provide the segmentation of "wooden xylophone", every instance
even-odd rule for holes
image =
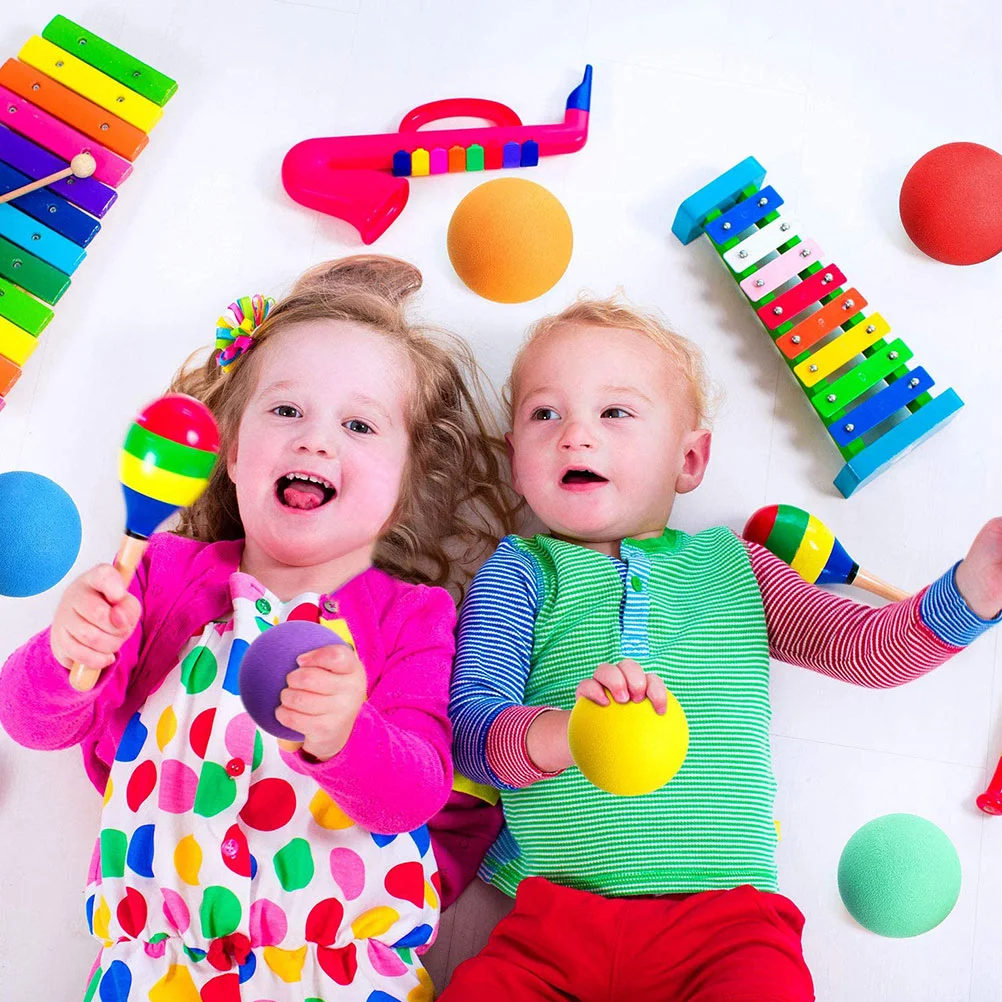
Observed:
[[[52,308],[70,285],[70,278],[86,255],[85,249],[101,228],[100,221],[117,197],[116,188],[131,174],[133,161],[148,143],[148,133],[163,114],[163,107],[178,88],[175,81],[59,14],[37,35],[28,40],[17,55],[0,66],[0,196],[66,168],[71,158],[86,151],[97,164],[92,177],[70,177],[0,204],[0,409],[53,313]]]
[[[813,240],[804,237],[773,187],[763,187],[766,172],[754,157],[749,157],[685,200],[679,208],[671,230],[684,245],[705,232],[756,312],[846,462],[833,483],[846,498],[940,428],[964,405],[952,388],[934,397],[929,392],[935,381],[922,366],[908,367],[914,353],[902,339],[889,340],[890,326],[879,313],[863,314],[869,303],[856,288],[848,286],[844,273]]]

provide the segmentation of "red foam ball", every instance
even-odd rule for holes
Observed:
[[[906,232],[919,249],[931,257],[944,263],[966,265],[982,262],[1002,251],[1002,155],[987,147],[975,143],[959,142],[939,146],[921,157],[908,172],[902,185],[899,202],[900,217]]]

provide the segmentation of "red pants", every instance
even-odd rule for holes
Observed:
[[[558,886],[538,877],[520,883],[513,911],[498,924],[484,950],[459,966],[439,1002],[490,1002],[532,1000],[564,1002],[813,1002],[813,982],[801,952],[802,913],[787,898],[745,886],[725,891],[711,891],[682,897],[608,898]]]

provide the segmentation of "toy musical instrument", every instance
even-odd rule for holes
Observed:
[[[125,533],[114,564],[127,587],[131,581],[150,537],[160,524],[182,507],[192,504],[204,490],[212,473],[218,453],[218,431],[212,413],[200,401],[183,394],[168,394],[152,403],[139,414],[130,428],[121,451],[119,468],[126,509]],[[77,663],[70,670],[70,683],[77,691],[89,691],[101,673]]]
[[[581,82],[568,96],[563,123],[527,127],[513,110],[498,102],[472,98],[445,99],[421,105],[404,116],[396,133],[308,139],[290,148],[282,164],[282,182],[288,194],[298,203],[345,220],[358,230],[365,245],[377,239],[404,209],[410,192],[407,178],[447,173],[535,166],[541,156],[579,151],[587,141],[592,72],[588,64]],[[488,126],[419,131],[422,127],[445,118],[478,117],[494,124]]]
[[[901,338],[889,339],[890,325],[879,313],[863,314],[868,302],[816,242],[802,235],[803,231],[784,206],[783,198],[770,186],[763,187],[766,171],[750,156],[686,199],[679,208],[671,231],[685,245],[705,232],[754,308],[845,461],[833,484],[846,498],[939,429],[964,405],[953,389],[946,389],[936,398],[929,393],[935,381],[922,366],[908,368],[914,353]]]
[[[808,582],[822,584],[850,584],[892,601],[899,601],[909,597],[908,593],[892,586],[860,568],[827,526],[814,516],[799,508],[790,505],[780,504],[761,508],[750,517],[743,531],[744,538],[765,547],[795,570]]]
[[[1002,756],[988,786],[984,792],[977,797],[976,806],[983,812],[990,815],[1002,815]]]
[[[117,197],[116,187],[131,173],[132,163],[148,142],[148,133],[177,87],[175,81],[59,14],[0,68],[0,105],[4,112],[0,126],[0,410],[53,314],[52,308],[65,292],[104,216]]]

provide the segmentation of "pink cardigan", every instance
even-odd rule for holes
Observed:
[[[445,804],[452,786],[451,731],[447,713],[456,614],[452,599],[443,589],[411,585],[372,567],[345,584],[334,596],[351,627],[360,659],[367,669],[369,692],[346,745],[334,758],[322,763],[310,763],[300,755],[296,767],[312,776],[358,824],[378,834],[393,834],[412,830],[429,821]],[[81,744],[87,775],[102,793],[125,725],[170,674],[186,641],[232,609],[228,581],[238,567],[243,540],[205,544],[165,532],[153,535],[130,589],[144,607],[139,625],[91,692],[79,693],[70,688],[67,671],[52,656],[47,629],[10,655],[0,675],[0,723],[15,741],[30,748],[51,750]]]

